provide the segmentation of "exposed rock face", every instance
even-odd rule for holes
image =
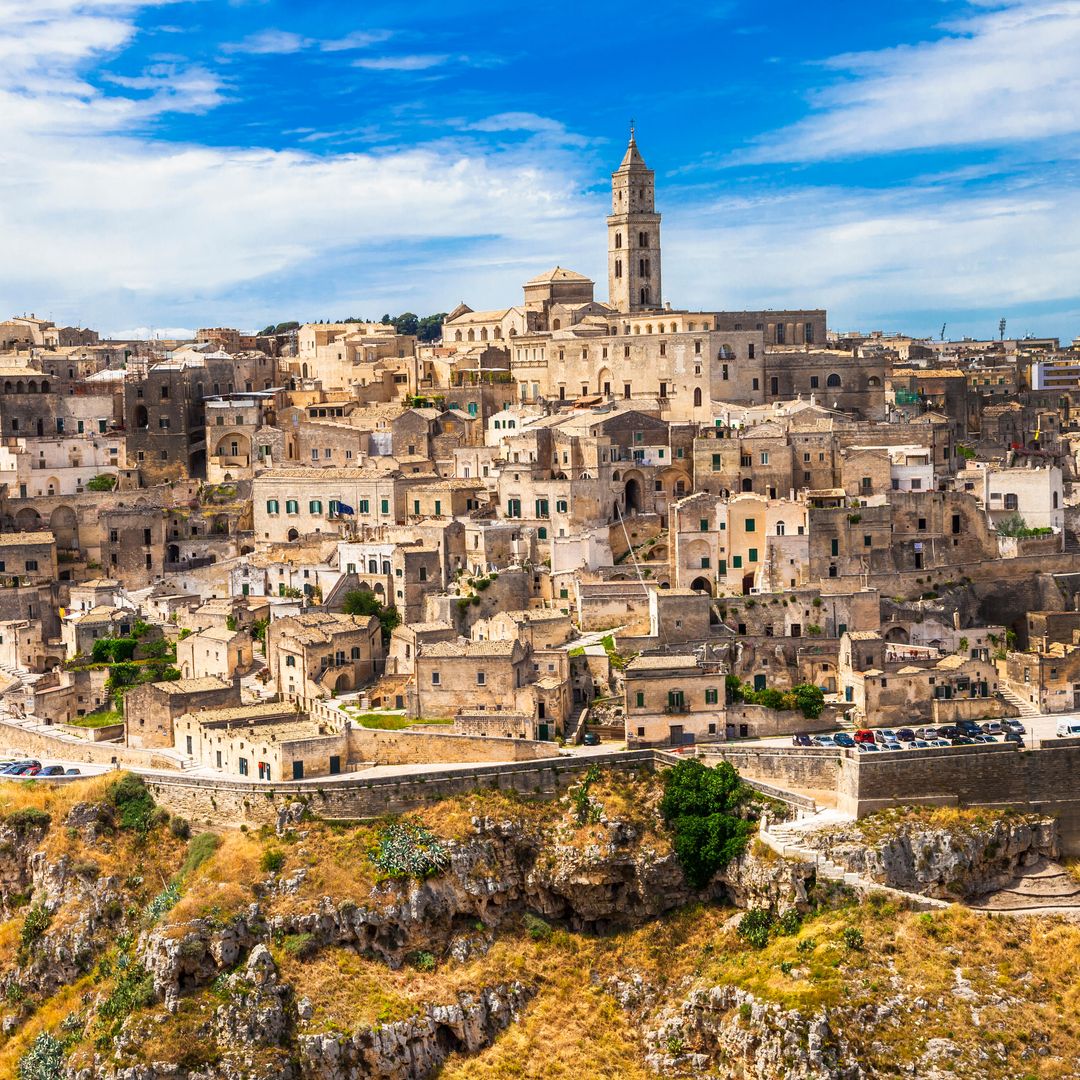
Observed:
[[[722,1069],[721,1075],[757,1080],[857,1080],[865,1076],[842,1032],[842,1024],[833,1025],[826,1009],[811,1016],[763,1002],[744,990],[726,985],[692,989],[683,1000],[657,1009],[658,993],[637,977],[614,982],[611,987],[620,1004],[635,1014],[642,1024],[647,1049],[646,1062],[660,1076],[686,1076],[717,1075],[713,1070]]]
[[[778,857],[759,858],[749,850],[722,870],[717,878],[735,906],[742,908],[767,907],[782,912],[792,908],[804,908],[808,902],[808,887],[815,871],[811,865]]]
[[[485,1048],[513,1021],[530,994],[519,982],[486,989],[477,994],[460,994],[456,1003],[428,1007],[416,1016],[346,1035],[333,1034],[301,1035],[299,1039],[302,1075],[320,1080],[352,1080],[357,1077],[369,1077],[381,1080],[422,1080],[435,1074],[452,1052],[473,1054]]]
[[[879,837],[867,836],[865,823],[829,829],[807,835],[803,842],[826,853],[830,859],[887,886],[945,899],[963,899],[978,896],[1009,885],[1018,870],[1059,854],[1058,828],[1055,819],[1003,818],[982,823],[974,821],[952,829],[932,828],[918,821],[900,820]]]

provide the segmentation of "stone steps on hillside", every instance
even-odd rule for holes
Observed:
[[[1037,707],[1013,689],[1003,684],[999,684],[999,692],[1004,699],[1018,709],[1021,717],[1029,719],[1042,715]]]

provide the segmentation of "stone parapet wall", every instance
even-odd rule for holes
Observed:
[[[140,751],[115,743],[90,741],[84,738],[64,737],[53,736],[44,732],[30,730],[18,724],[0,720],[0,750],[38,759],[57,759],[108,765],[115,764],[143,769],[177,769],[177,761],[149,751]]]
[[[333,820],[355,820],[409,812],[430,803],[484,789],[511,791],[538,798],[553,798],[565,791],[594,765],[628,770],[653,769],[654,758],[652,750],[549,759],[543,762],[522,762],[406,772],[389,776],[365,776],[363,772],[319,782],[251,783],[163,774],[148,775],[144,777],[155,799],[170,811],[194,822],[229,827],[275,824],[279,811],[290,803],[303,799],[314,815]]]
[[[559,756],[559,749],[556,743],[497,736],[487,736],[443,731],[383,730],[350,726],[348,750],[350,760],[381,764],[427,764],[481,762],[531,761]]]

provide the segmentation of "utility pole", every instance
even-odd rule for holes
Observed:
[[[999,322],[998,328],[999,330],[999,341],[1003,342],[1004,334],[1007,323],[1006,318],[1002,317]]]

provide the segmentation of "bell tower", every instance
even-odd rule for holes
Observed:
[[[654,172],[647,167],[638,149],[632,124],[628,147],[618,170],[612,174],[612,213],[607,219],[609,247],[609,304],[620,312],[629,313],[662,308],[661,277],[660,214],[655,212],[654,193]]]

